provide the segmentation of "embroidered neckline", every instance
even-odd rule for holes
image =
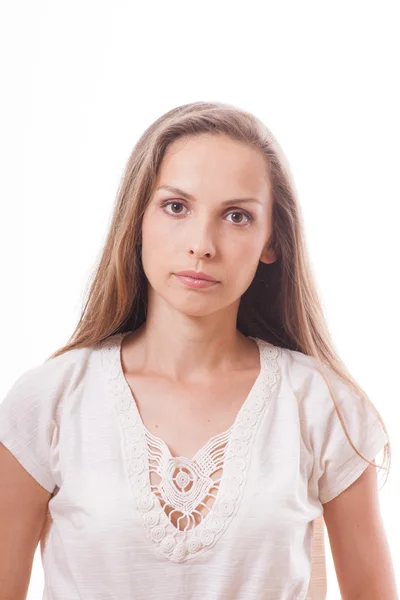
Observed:
[[[258,426],[275,390],[280,372],[278,359],[281,349],[263,340],[250,336],[258,345],[260,360],[260,371],[248,395],[241,406],[231,427],[222,433],[212,437],[191,459],[172,456],[167,444],[148,430],[142,420],[132,392],[123,372],[121,360],[121,346],[123,338],[131,331],[112,335],[100,344],[101,359],[107,378],[110,393],[114,401],[123,435],[129,477],[138,510],[141,514],[147,536],[155,545],[161,555],[174,562],[181,562],[194,558],[214,545],[224,532],[238,510],[247,476],[251,452]],[[174,469],[180,469],[177,477],[182,491],[191,477],[197,486],[214,498],[214,502],[200,523],[188,529],[178,529],[170,520],[153,489],[150,479],[150,471],[156,472],[154,465],[159,465],[158,474],[173,473]],[[179,505],[179,498],[169,479],[164,478],[162,488],[166,497],[174,498]],[[210,480],[210,474],[222,468],[222,474],[219,480]],[[179,490],[182,499],[191,507],[190,494]],[[210,494],[210,488],[216,488],[216,495]],[[198,506],[200,502],[193,502],[193,511]],[[219,449],[224,444],[223,452]]]

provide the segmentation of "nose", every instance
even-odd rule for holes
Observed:
[[[189,253],[196,256],[196,258],[204,258],[202,257],[210,258],[215,255],[215,245],[213,241],[211,233],[209,228],[197,226],[195,232],[191,232],[190,237]]]
[[[200,251],[196,249],[191,249],[189,253],[196,256],[196,258],[200,259],[204,257],[209,258],[211,257],[211,253],[200,250]]]

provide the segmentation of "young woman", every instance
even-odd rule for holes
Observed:
[[[145,131],[129,158],[118,194],[111,225],[80,321],[70,341],[45,362],[20,375],[0,406],[0,527],[0,579],[4,585],[0,597],[25,598],[33,556],[40,539],[47,600],[180,600],[319,600],[326,597],[322,522],[326,523],[342,598],[387,600],[397,598],[390,554],[379,510],[375,457],[384,448],[385,470],[390,456],[389,436],[379,413],[338,357],[329,334],[308,261],[298,202],[287,163],[274,137],[256,117],[229,104],[197,102],[170,110]]]

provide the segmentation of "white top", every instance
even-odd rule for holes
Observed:
[[[309,591],[313,521],[323,513],[323,504],[339,494],[360,476],[368,464],[353,451],[345,436],[325,382],[316,367],[315,359],[300,352],[284,349],[254,337],[260,351],[261,371],[230,429],[209,441],[191,460],[172,457],[166,444],[151,434],[144,425],[121,367],[120,352],[121,341],[126,332],[87,348],[71,350],[21,374],[0,405],[0,440],[27,470],[52,496],[49,502],[48,520],[40,544],[45,580],[43,599],[50,600],[248,600],[315,600]],[[388,439],[371,406],[357,397],[331,370],[328,371],[354,444],[370,460],[375,458]],[[208,497],[214,499],[208,513],[199,518],[198,505]],[[168,517],[174,509],[183,515],[179,530]],[[151,487],[150,472],[158,474],[159,484]]]

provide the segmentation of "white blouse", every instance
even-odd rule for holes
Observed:
[[[71,350],[21,374],[0,405],[0,440],[26,469],[52,495],[48,505],[48,519],[39,545],[46,582],[42,600],[297,600],[321,600],[312,589],[311,554],[315,520],[323,514],[323,504],[338,495],[361,475],[368,464],[356,454],[345,436],[327,386],[312,357],[254,338],[260,351],[260,373],[230,428],[212,439],[191,459],[173,457],[165,443],[147,431],[121,367],[120,344],[126,331],[88,348]],[[328,373],[354,444],[371,461],[383,448],[388,438],[370,405],[362,401],[330,369]],[[176,527],[170,515],[182,515]],[[196,509],[208,506],[207,514]]]

